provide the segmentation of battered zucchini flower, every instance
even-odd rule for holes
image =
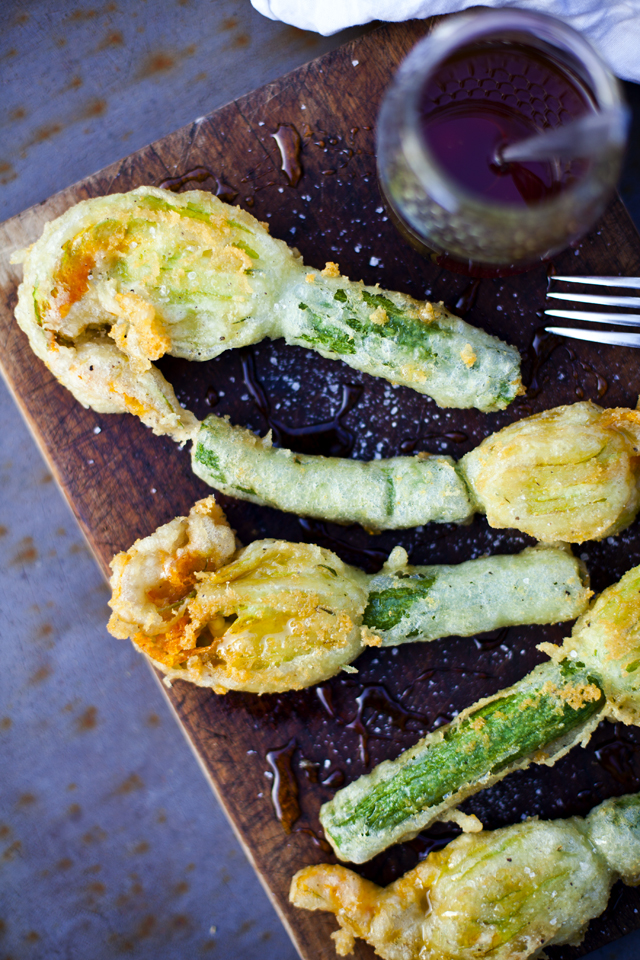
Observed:
[[[622,579],[599,596],[587,612],[578,619],[570,638],[566,639],[561,649],[563,658],[569,663],[580,661],[592,672],[598,671],[607,700],[609,718],[640,726],[640,566],[627,573]],[[557,650],[542,644],[544,651],[557,656]]]
[[[165,354],[196,361],[212,359],[228,349],[279,337],[431,396],[444,406],[502,409],[521,391],[518,351],[450,314],[443,305],[417,301],[409,296],[349,281],[333,264],[315,272],[304,265],[297,251],[269,235],[268,227],[238,207],[229,206],[211,194],[199,190],[178,194],[146,185],[128,193],[81,201],[45,227],[42,237],[27,250],[16,253],[12,262],[24,262],[24,281],[20,287],[16,318],[37,355],[82,404],[101,412],[132,412],[155,431],[183,441],[192,437],[198,424],[194,416],[180,407],[172,388],[153,363]]]
[[[563,541],[575,543],[611,536],[629,525],[640,507],[640,412],[623,408],[603,409],[589,401],[548,410],[510,425],[489,437],[463,458],[459,465],[480,510],[486,512],[489,524],[494,527],[519,529],[542,541]]]
[[[360,623],[366,600],[366,576],[344,565],[337,556],[319,546],[262,539],[240,550],[236,560],[211,575],[199,576],[194,598],[189,602],[181,635],[182,649],[165,661],[170,676],[180,676],[186,671],[185,678],[221,689],[236,689],[261,693],[303,688],[328,678],[356,657],[362,649]]]
[[[324,680],[356,657],[362,648],[360,624],[366,603],[366,574],[349,567],[330,551],[311,545],[263,539],[237,551],[234,535],[212,497],[195,505],[188,518],[177,518],[114,559],[113,566],[110,631],[121,638],[128,637],[171,679],[185,679],[220,693],[233,689],[262,693],[298,689]],[[209,521],[208,540],[210,551],[200,552],[190,532],[205,519]]]
[[[530,821],[489,832],[464,833],[439,852],[431,852],[424,862],[384,889],[339,865],[322,864],[301,869],[292,879],[290,901],[297,907],[334,913],[341,927],[332,936],[339,956],[351,954],[357,936],[367,940],[384,960],[521,960],[541,956],[542,947],[581,941],[589,921],[605,909],[613,883],[618,879],[635,886],[640,880],[640,794],[605,801],[584,819],[576,817],[562,821]]]
[[[536,762],[551,766],[576,745],[585,746],[602,719],[640,724],[640,566],[635,567],[600,594],[576,622],[570,635],[561,646],[543,642],[538,648],[551,657],[511,687],[502,690],[461,711],[452,723],[438,728],[395,759],[383,761],[374,770],[342,788],[319,811],[326,836],[341,859],[361,864],[392,844],[409,839],[436,820],[452,819],[452,810],[467,797],[490,786],[510,773]]]
[[[590,595],[583,566],[568,550],[541,545],[514,555],[486,557],[456,565],[411,567],[404,549],[396,547],[380,575],[370,576],[343,563],[334,553],[314,545],[262,539],[242,549],[212,496],[195,504],[188,517],[176,518],[113,559],[110,631],[117,637],[128,638],[171,678],[182,678],[222,693],[229,689],[261,693],[298,689],[322,681],[348,667],[367,645],[394,645],[409,640],[430,640],[451,634],[468,635],[520,623],[546,623],[573,619],[585,609]]]
[[[193,471],[211,486],[227,494],[294,513],[342,523],[358,522],[370,530],[406,528],[431,522],[464,523],[477,511],[485,512],[490,526],[516,528],[544,542],[579,542],[613,535],[632,523],[640,505],[640,411],[621,408],[602,409],[589,401],[552,409],[514,423],[491,435],[457,464],[449,457],[424,453],[369,462],[298,454],[272,445],[269,437],[262,439],[215,416],[206,418],[194,442],[192,461]]]

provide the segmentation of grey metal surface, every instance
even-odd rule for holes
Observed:
[[[143,660],[127,643],[114,640],[105,630],[108,589],[68,509],[4,387],[0,382],[0,568],[2,579],[0,606],[2,664],[0,688],[0,957],[21,958],[107,958],[120,955],[161,960],[182,956],[275,957],[289,960],[296,955]]]
[[[0,221],[44,199],[56,191],[235,98],[287,72],[364,31],[354,29],[327,39],[267,20],[255,12],[247,0],[139,0],[129,3],[82,0],[1,0],[0,9]]]
[[[97,960],[123,955],[139,960],[208,956],[249,960],[293,960],[295,952],[232,833],[142,658],[126,643],[112,639],[105,630],[107,589],[75,522],[5,388],[0,386],[0,960]],[[134,3],[0,0],[0,219],[4,219],[125,154],[335,46],[359,31],[325,39],[264,20],[243,0],[140,0]],[[640,954],[640,933],[592,955],[591,960],[632,960]],[[627,197],[640,210],[636,154],[626,174]]]

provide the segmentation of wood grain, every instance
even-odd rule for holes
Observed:
[[[4,347],[0,359],[5,377],[106,573],[110,557],[210,492],[190,471],[188,451],[153,435],[131,416],[102,416],[81,408],[34,356],[12,317],[21,273],[8,263],[10,252],[37,239],[45,223],[81,199],[125,190],[206,168],[212,176],[186,185],[233,196],[316,267],[335,259],[348,276],[456,305],[468,282],[421,258],[398,237],[386,217],[375,182],[374,125],[383,91],[401,59],[430,26],[428,21],[385,27],[311,63],[75,185],[0,226],[0,326]],[[383,758],[394,756],[443,718],[524,675],[541,657],[535,643],[562,638],[562,628],[518,628],[492,640],[450,640],[364,654],[357,676],[340,676],[318,690],[278,696],[217,695],[179,682],[166,692],[245,848],[304,959],[325,960],[335,957],[330,916],[291,910],[287,897],[291,875],[304,864],[330,858],[319,845],[317,812],[341,778],[351,780]],[[467,319],[518,345],[538,386],[502,414],[438,410],[431,401],[281,342],[261,344],[249,352],[278,417],[293,427],[329,419],[338,409],[344,385],[361,389],[359,401],[342,422],[354,435],[354,456],[395,455],[411,446],[460,456],[493,430],[524,415],[585,396],[606,404],[635,406],[640,382],[640,352],[550,341],[540,370],[531,348],[543,307],[547,275],[543,264],[527,274],[503,280],[483,280]],[[556,817],[585,812],[606,796],[640,789],[640,734],[604,725],[588,750],[576,750],[555,767],[518,774],[464,804],[491,828],[531,815]],[[433,527],[371,537],[360,529],[301,524],[297,518],[220,497],[243,542],[265,535],[322,542],[350,561],[374,568],[395,543],[403,543],[415,562],[455,562],[489,551],[516,552],[528,541],[515,531],[490,531],[481,518],[466,528]],[[166,358],[160,364],[183,402],[200,417],[212,410],[261,432],[266,426],[246,387],[240,353],[234,352],[200,365]],[[554,261],[559,273],[640,274],[640,241],[622,205],[616,199],[589,238]],[[577,957],[631,930],[640,924],[640,891],[615,889],[607,912],[593,925],[582,947],[551,950],[557,958]],[[579,548],[589,563],[594,589],[602,589],[640,559],[640,537],[637,524],[619,538]],[[268,753],[291,744],[292,773],[298,783],[301,816],[287,835],[271,804]],[[361,869],[367,876],[385,883],[416,863],[426,844],[415,842],[392,849]],[[273,134],[280,124],[292,124],[301,135],[303,176],[294,188],[285,174]],[[372,950],[359,942],[355,957],[372,958]]]

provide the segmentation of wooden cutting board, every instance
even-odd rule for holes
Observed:
[[[461,455],[498,427],[533,412],[586,397],[609,405],[635,406],[640,385],[640,352],[571,343],[538,336],[547,280],[545,264],[522,276],[472,283],[421,258],[399,238],[386,217],[375,181],[374,127],[383,90],[402,58],[433,22],[414,22],[381,28],[188,126],[73,186],[0,226],[0,321],[3,373],[106,573],[110,557],[210,492],[190,471],[188,451],[150,433],[133,416],[105,416],[81,408],[36,359],[13,319],[20,269],[9,266],[9,253],[36,240],[46,222],[79,200],[148,184],[207,189],[248,209],[317,268],[334,259],[350,277],[439,300],[522,349],[529,392],[502,414],[438,410],[432,401],[281,342],[267,343],[199,365],[166,358],[160,364],[183,402],[200,417],[212,411],[264,433],[269,416],[290,430],[324,423],[312,436],[297,430],[286,441],[295,448],[370,459],[423,449]],[[559,641],[564,629],[524,627],[489,637],[408,645],[399,650],[367,651],[358,663],[358,675],[342,675],[319,688],[282,696],[218,695],[179,682],[166,692],[245,848],[304,959],[327,960],[336,956],[329,934],[337,926],[330,916],[292,910],[287,899],[290,876],[303,865],[327,859],[318,822],[318,808],[340,785],[410,745],[424,733],[475,700],[517,680],[542,658],[534,646],[542,640]],[[640,733],[603,724],[587,750],[576,749],[553,769],[539,768],[513,776],[464,804],[492,828],[529,816],[558,817],[584,813],[606,796],[640,790]],[[397,542],[406,546],[414,562],[456,562],[490,551],[516,552],[529,541],[517,532],[490,530],[481,518],[466,527],[438,526],[372,537],[360,529],[301,522],[295,517],[220,497],[242,542],[265,536],[318,542],[373,571]],[[640,274],[640,240],[620,202],[616,199],[589,238],[553,261],[558,273]],[[615,888],[607,912],[593,924],[582,947],[551,950],[553,957],[578,957],[640,925],[640,890]],[[589,562],[594,589],[601,590],[640,560],[640,524],[614,539],[577,548]],[[385,884],[413,865],[443,834],[437,831],[392,849],[359,869],[369,877]],[[373,950],[358,942],[356,958],[372,958]]]

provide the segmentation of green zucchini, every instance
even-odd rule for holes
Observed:
[[[598,722],[604,717],[640,724],[640,680],[635,666],[640,660],[640,566],[629,571],[618,583],[606,589],[578,620],[564,646],[540,645],[552,657],[515,685],[463,711],[452,724],[436,730],[394,761],[387,761],[338,792],[332,800],[321,808],[320,820],[339,858],[363,862],[393,843],[410,838],[436,819],[447,819],[447,811],[468,796],[534,761],[552,764],[578,742],[586,743]]]
[[[368,860],[392,844],[414,836],[447,809],[512,771],[528,766],[533,755],[544,749],[546,758],[558,758],[597,724],[605,706],[605,697],[597,681],[580,665],[550,663],[541,665],[519,683],[465,711],[452,723],[430,734],[396,760],[382,762],[374,770],[338,792],[333,800],[321,807],[321,821],[326,835],[340,858],[358,863]],[[574,702],[570,691],[579,691]]]
[[[226,494],[302,515],[319,517],[338,522],[358,522],[371,530],[405,528],[430,521],[443,522],[462,522],[472,514],[468,492],[450,457],[401,457],[370,462],[299,454],[272,445],[269,438],[261,439],[249,431],[231,426],[226,419],[210,416],[203,424],[193,448],[192,465],[194,472],[207,483]]]
[[[468,636],[522,623],[534,624],[566,621],[581,613],[589,593],[584,584],[578,561],[567,550],[539,545],[515,555],[494,555],[454,565],[412,566],[398,564],[394,569],[394,553],[383,572],[369,578],[368,599],[362,623],[381,637],[383,646],[393,646],[407,641],[436,639],[443,636]]]

